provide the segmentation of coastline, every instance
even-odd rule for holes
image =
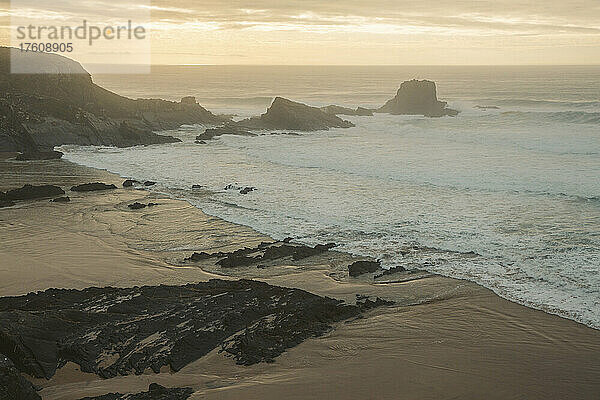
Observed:
[[[594,398],[600,389],[600,332],[570,320],[513,303],[474,283],[429,274],[403,283],[377,284],[363,278],[347,278],[347,266],[358,257],[332,251],[293,265],[275,265],[265,270],[249,267],[221,270],[208,261],[188,265],[181,261],[195,251],[230,251],[272,240],[252,229],[212,217],[184,201],[171,199],[144,190],[122,189],[120,176],[59,160],[28,162],[0,161],[0,191],[29,184],[55,184],[63,187],[97,181],[118,185],[117,191],[74,195],[68,205],[39,200],[0,210],[0,256],[3,262],[0,296],[13,296],[54,287],[83,289],[92,286],[176,285],[212,279],[250,278],[281,286],[300,288],[314,293],[352,302],[357,293],[396,301],[396,306],[370,311],[364,318],[338,325],[334,331],[321,338],[310,339],[284,353],[273,363],[242,367],[215,351],[175,373],[121,377],[105,380],[79,372],[73,365],[66,365],[51,381],[37,381],[44,399],[71,399],[117,391],[136,392],[147,389],[149,380],[168,386],[191,386],[196,392],[191,398],[315,398],[328,396],[343,399],[396,398],[399,394],[418,399],[465,398]],[[151,209],[129,210],[127,205],[135,201],[159,203]]]

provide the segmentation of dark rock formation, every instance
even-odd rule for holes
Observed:
[[[195,253],[184,261],[200,261],[214,258],[219,260],[215,263],[224,268],[231,268],[247,266],[286,258],[296,261],[326,252],[337,245],[333,243],[327,244],[319,244],[313,247],[299,244],[291,244],[287,239],[281,242],[267,243],[262,243],[258,246],[254,248],[244,248],[231,252],[205,253],[207,252]]]
[[[447,108],[447,103],[437,99],[436,83],[425,80],[411,80],[402,83],[395,97],[387,102],[384,106],[380,108],[377,112],[398,115],[422,115],[429,117],[456,116],[458,111]]]
[[[397,266],[384,271],[380,274],[375,276],[374,278],[379,278],[397,273],[401,272],[405,272],[407,270],[403,267],[401,266]]]
[[[358,316],[366,307],[362,304],[348,305],[338,300],[318,296],[301,290],[273,286],[262,282],[247,280],[232,281],[213,280],[184,286],[151,286],[128,288],[90,288],[82,290],[51,289],[23,296],[0,298],[0,351],[12,361],[20,372],[36,377],[51,378],[59,368],[67,362],[77,363],[83,372],[94,373],[104,378],[133,374],[141,374],[149,368],[158,373],[161,367],[168,365],[173,371],[177,371],[219,347],[241,364],[250,365],[261,362],[269,362],[286,350],[311,337],[319,336],[329,331],[334,323]]]
[[[320,109],[329,114],[336,115],[362,116],[372,116],[374,115],[373,111],[362,107],[358,107],[357,109],[353,109],[345,107],[334,105],[329,105]]]
[[[70,202],[70,197],[66,196],[62,196],[64,197],[59,197],[52,200],[51,201],[51,202],[58,203],[66,203]]]
[[[17,161],[42,160],[51,160],[58,159],[62,158],[63,154],[62,152],[51,150],[53,151],[31,151],[19,154],[16,158]]]
[[[374,261],[358,261],[348,266],[349,274],[352,277],[356,277],[364,274],[371,273],[381,270],[381,265],[380,261],[372,262]]]
[[[329,114],[320,109],[279,97],[276,97],[266,113],[260,116],[240,121],[237,125],[250,129],[277,130],[285,130],[308,131],[327,130],[331,128],[347,128],[355,126],[351,122],[343,120],[335,115]]]
[[[124,186],[122,187],[132,187],[137,184],[140,184],[140,182],[136,180],[128,179],[124,181],[122,185]]]
[[[159,204],[154,203],[142,204],[144,203],[135,202],[131,204],[127,207],[133,210],[137,210],[142,209],[148,207],[152,207],[157,205]]]
[[[256,134],[251,132],[248,128],[241,126],[234,122],[230,122],[219,127],[206,129],[204,132],[196,137],[196,142],[204,142],[201,144],[206,144],[206,140],[210,140],[216,137],[224,135],[251,136],[257,136]]]
[[[22,200],[28,200],[52,197],[59,196],[66,193],[59,187],[52,185],[47,185],[35,186],[27,184],[22,187],[22,188],[10,190],[3,194],[0,194],[0,200],[7,200],[11,201]]]
[[[145,181],[144,184],[144,186],[149,187],[149,186],[153,186],[157,183],[153,181]]]
[[[241,189],[239,193],[244,195],[256,190],[256,188],[252,187],[246,187],[242,189]]]
[[[192,184],[192,189],[195,190],[197,190],[206,188],[206,186],[204,185],[194,184],[193,186]]]
[[[108,184],[97,182],[95,183],[90,183],[73,186],[70,190],[76,192],[83,192],[100,191],[116,189],[118,188],[113,184]]]
[[[130,394],[112,393],[100,396],[92,397],[86,397],[79,400],[186,400],[193,394],[194,390],[190,388],[167,388],[155,383],[150,384],[147,392],[142,392],[135,394]]]
[[[197,140],[196,139],[195,144],[207,144],[207,142],[203,140]]]
[[[27,57],[31,62],[44,67],[48,73],[42,74],[10,74],[11,48],[0,47],[0,151],[14,151],[27,152],[39,150],[51,150],[55,146],[66,144],[127,146],[179,142],[176,138],[158,135],[154,131],[176,128],[184,124],[221,123],[227,120],[214,115],[199,105],[188,100],[173,102],[157,99],[130,99],[117,95],[94,84],[91,77],[77,62],[55,54],[37,53],[24,53],[12,48],[12,57]]]
[[[0,400],[41,400],[32,384],[24,378],[14,365],[12,361],[2,354],[0,354]]]

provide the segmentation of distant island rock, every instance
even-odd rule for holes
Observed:
[[[184,97],[180,103],[158,99],[130,99],[111,92],[93,83],[92,78],[79,63],[59,55],[40,53],[30,53],[21,56],[18,50],[0,46],[0,151],[19,152],[31,154],[42,151],[49,151],[55,146],[67,144],[88,145],[108,145],[120,147],[139,145],[178,142],[178,139],[153,133],[158,130],[174,129],[185,124],[222,124],[226,119],[215,115],[199,105],[193,97]],[[11,56],[28,57],[32,63],[43,66],[47,74],[11,74]]]
[[[360,116],[373,116],[374,114],[372,110],[366,108],[360,107],[354,109],[346,107],[335,105],[329,105],[320,109],[328,114],[337,115]]]
[[[411,80],[402,83],[395,97],[387,102],[384,106],[376,111],[380,113],[387,113],[395,115],[422,115],[428,117],[457,116],[459,111],[447,108],[447,102],[437,100],[437,91],[435,82],[424,80]]]
[[[307,131],[327,130],[331,128],[349,128],[355,125],[334,115],[329,114],[318,108],[296,102],[280,97],[276,97],[266,113],[259,116],[240,121],[237,125],[250,129]]]

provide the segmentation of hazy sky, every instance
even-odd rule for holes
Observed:
[[[416,1],[394,0],[292,0],[256,0],[252,1],[232,0],[152,0],[152,59],[154,64],[600,64],[600,0],[424,0]],[[80,0],[71,2],[84,14],[88,10],[106,11],[110,9],[131,7],[134,0],[112,1]],[[7,17],[11,12],[7,0],[0,0],[0,13],[4,26],[0,41],[8,45]],[[17,10],[21,12],[39,12],[49,15],[52,1],[39,0],[35,10]]]

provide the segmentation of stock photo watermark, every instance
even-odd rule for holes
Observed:
[[[11,72],[29,74],[57,72],[49,69],[41,60],[40,54],[51,54],[65,56],[81,63],[91,73],[150,73],[151,53],[149,32],[151,7],[148,0],[130,0],[126,4],[108,3],[94,0],[77,2],[62,0],[49,1],[11,0]],[[66,70],[61,72],[69,73],[74,71]]]

